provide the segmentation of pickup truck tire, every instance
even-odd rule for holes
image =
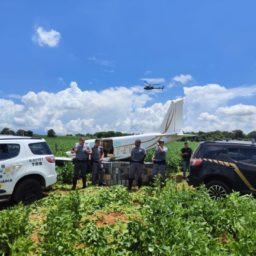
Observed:
[[[15,189],[13,196],[13,201],[16,203],[23,202],[21,203],[27,204],[31,203],[43,197],[42,189],[41,185],[39,181],[35,179],[25,179],[19,183]]]
[[[222,181],[217,180],[213,180],[205,184],[209,194],[212,199],[218,199],[225,198],[231,191],[230,187],[225,183]]]

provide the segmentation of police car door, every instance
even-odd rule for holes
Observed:
[[[254,189],[256,189],[256,147],[241,147],[240,150],[240,159],[237,163],[237,165],[240,170],[247,179]]]
[[[18,160],[17,157],[19,155],[20,149],[20,145],[16,143],[0,142],[0,195],[11,194],[13,189],[14,177]]]

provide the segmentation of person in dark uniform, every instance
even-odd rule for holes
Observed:
[[[77,181],[81,175],[83,186],[84,189],[86,186],[86,174],[88,167],[89,157],[92,152],[90,147],[85,141],[84,137],[80,137],[79,142],[78,144],[77,142],[71,152],[74,153],[75,153],[75,157],[73,161],[74,163],[73,183],[72,190],[74,190],[76,189]]]
[[[142,183],[142,177],[144,162],[145,156],[146,158],[146,153],[145,149],[140,146],[141,144],[141,140],[137,139],[135,142],[135,146],[131,151],[131,157],[129,175],[129,180],[128,189],[131,190],[134,179],[136,180],[139,188],[141,187]]]
[[[161,139],[160,139],[157,144],[154,155],[152,159],[153,163],[153,177],[154,177],[159,174],[161,175],[161,181],[164,182],[166,177],[165,178],[166,163],[166,159],[167,147],[164,146],[164,141]]]
[[[187,141],[186,143],[185,141],[184,146],[181,150],[182,161],[183,167],[183,178],[186,179],[186,171],[189,170],[190,160],[192,154],[192,150],[189,146]]]
[[[91,157],[92,163],[92,185],[96,185],[98,181],[99,186],[100,185],[103,185],[103,170],[102,161],[104,157],[104,153],[103,148],[100,144],[101,140],[97,139],[96,138],[94,147],[92,149],[92,153]]]

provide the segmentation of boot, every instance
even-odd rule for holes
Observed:
[[[82,178],[83,187],[81,188],[86,188],[86,178],[84,178],[86,177]]]
[[[138,188],[141,188],[142,184],[142,178],[138,178]]]
[[[154,182],[154,177],[152,176],[154,175],[150,176],[149,177],[148,185],[152,186]]]
[[[76,189],[77,180],[74,178],[73,179],[73,185],[71,189],[74,190]]]
[[[129,191],[131,191],[133,182],[133,179],[129,179],[128,188]]]

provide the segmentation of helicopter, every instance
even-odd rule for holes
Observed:
[[[158,89],[162,89],[163,91],[164,87],[165,86],[158,86],[158,87],[155,85],[160,85],[160,83],[154,84],[153,83],[149,83],[146,81],[144,81],[145,87],[144,85],[144,90],[149,90]]]

